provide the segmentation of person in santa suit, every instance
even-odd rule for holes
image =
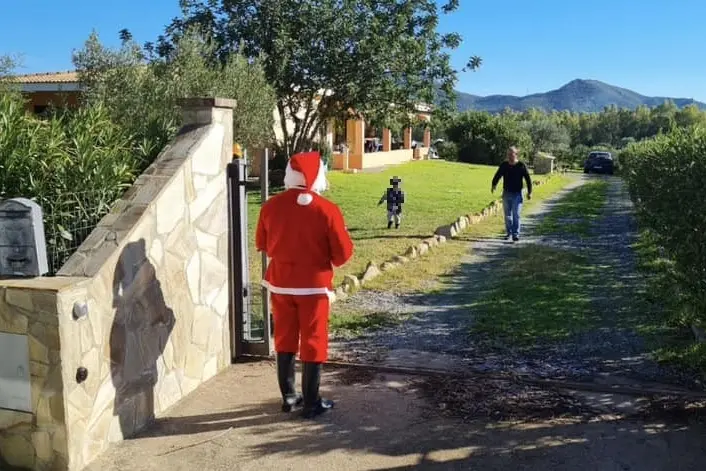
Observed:
[[[261,209],[256,232],[256,250],[266,253],[270,261],[262,284],[270,290],[279,386],[283,400],[282,410],[287,413],[303,405],[302,416],[312,418],[333,408],[333,401],[322,398],[319,394],[321,368],[328,356],[328,323],[333,282],[334,268],[345,264],[353,255],[353,244],[348,233],[342,213],[338,206],[320,195],[327,187],[325,168],[318,152],[304,152],[291,157],[286,169],[284,181],[286,191],[274,196],[265,202]],[[298,352],[302,363],[302,395],[298,395],[295,388],[295,357]]]

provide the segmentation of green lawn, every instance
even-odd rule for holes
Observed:
[[[543,219],[536,229],[537,235],[546,235],[552,233],[558,233],[573,234],[581,236],[588,236],[590,228],[593,222],[600,214],[605,204],[608,182],[604,180],[596,180],[585,184],[573,191],[560,201],[547,217]]]
[[[491,182],[496,167],[439,161],[418,161],[391,167],[379,173],[346,174],[341,172],[331,172],[328,176],[331,188],[323,195],[340,205],[355,246],[354,255],[350,262],[336,272],[335,285],[339,284],[345,274],[361,274],[370,260],[380,263],[404,252],[406,248],[432,235],[437,226],[453,222],[460,215],[477,212],[489,204],[497,196],[490,193]],[[400,230],[386,229],[386,205],[376,205],[393,176],[401,177],[406,199]],[[260,207],[259,193],[255,192],[249,194],[249,226],[251,237],[250,261],[251,280],[259,280],[261,272],[261,258],[254,250],[254,231]]]

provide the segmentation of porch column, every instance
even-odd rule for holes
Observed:
[[[430,147],[431,143],[431,132],[429,127],[426,127],[424,131],[423,140],[423,147],[428,148]]]
[[[388,128],[383,128],[382,135],[382,140],[383,152],[387,152],[391,151],[391,130]]]
[[[403,132],[403,148],[406,149],[411,149],[412,145],[412,128],[410,127],[406,127]]]
[[[365,124],[364,120],[352,119],[346,121],[346,140],[351,156],[362,156],[364,152],[364,146]]]

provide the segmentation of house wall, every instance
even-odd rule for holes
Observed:
[[[27,100],[25,107],[28,112],[35,112],[35,106],[48,106],[51,104],[58,107],[65,107],[63,106],[75,107],[79,105],[80,92],[76,91],[58,92],[54,92],[38,91],[40,92],[26,93],[23,94]]]
[[[363,155],[362,164],[362,169],[399,164],[413,160],[414,153],[412,149],[401,149],[387,152],[381,152],[367,153]]]

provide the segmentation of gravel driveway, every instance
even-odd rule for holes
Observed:
[[[631,203],[623,181],[616,177],[606,177],[609,183],[606,203],[601,214],[594,222],[588,237],[566,234],[555,234],[539,237],[532,235],[533,229],[561,198],[595,176],[581,176],[554,197],[524,214],[522,239],[519,244],[493,239],[478,240],[473,243],[468,255],[462,260],[448,288],[438,294],[416,294],[398,295],[388,292],[362,291],[345,301],[365,311],[412,315],[410,319],[400,325],[366,333],[354,339],[332,339],[332,357],[353,361],[372,361],[403,366],[425,365],[436,360],[440,367],[471,369],[482,371],[527,373],[542,377],[581,379],[603,375],[618,375],[636,380],[678,384],[691,383],[690,379],[660,366],[650,359],[642,338],[633,329],[624,327],[629,316],[651,307],[644,300],[645,280],[636,272],[636,258],[631,247],[637,236]],[[503,261],[521,244],[540,244],[589,253],[594,263],[601,267],[601,277],[589,290],[594,311],[600,314],[601,322],[599,327],[559,343],[535,345],[531,348],[518,349],[511,345],[494,345],[490,347],[468,335],[474,318],[467,305],[483,298],[494,285]]]

